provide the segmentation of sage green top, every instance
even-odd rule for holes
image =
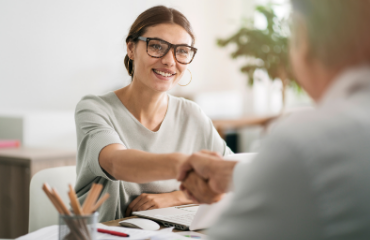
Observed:
[[[87,195],[92,183],[99,183],[104,186],[102,194],[108,192],[111,196],[99,209],[99,222],[123,218],[127,207],[132,200],[143,193],[164,193],[178,190],[180,184],[175,180],[168,180],[158,181],[142,184],[116,180],[101,168],[98,161],[99,153],[105,146],[116,143],[122,144],[128,149],[135,149],[153,153],[165,153],[180,152],[186,154],[190,154],[205,149],[218,152],[223,155],[233,154],[215,129],[212,122],[196,104],[188,100],[169,95],[169,100],[167,112],[159,130],[154,132],[144,127],[128,110],[119,99],[113,91],[101,96],[87,95],[77,104],[75,115],[78,148],[77,163],[77,180],[75,188],[79,199],[82,204]]]

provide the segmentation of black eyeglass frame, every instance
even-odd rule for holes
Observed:
[[[172,44],[166,41],[159,38],[149,38],[140,36],[138,39],[146,42],[146,51],[148,55],[154,58],[161,58],[167,54],[170,49],[174,48],[174,50],[173,55],[177,62],[184,65],[190,64],[193,60],[197,52],[197,48],[192,47],[186,44]],[[148,52],[148,45],[150,40],[157,40],[161,41],[165,43],[169,46],[165,53],[161,56],[159,57],[150,55]],[[175,52],[177,47],[181,47],[182,46],[188,47],[191,48],[194,52],[194,56],[193,54],[192,58],[189,63],[184,63],[179,61],[176,56]]]

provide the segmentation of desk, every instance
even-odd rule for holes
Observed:
[[[39,171],[48,168],[75,165],[76,163],[76,153],[74,151],[43,149],[27,148],[11,148],[7,149],[0,149],[0,238],[15,238],[28,233],[29,203],[29,189],[32,176]]]
[[[224,131],[230,129],[234,130],[238,129],[251,126],[261,126],[264,128],[266,128],[270,122],[278,118],[279,117],[277,114],[276,116],[256,117],[244,117],[236,119],[212,120],[213,124],[216,129],[222,138],[226,137],[225,136]]]
[[[120,226],[119,223],[121,221],[132,218],[139,218],[136,216],[132,216],[130,217],[124,218],[110,221],[101,223],[104,224],[108,226]],[[197,230],[199,231],[194,231],[196,232],[203,233],[201,234],[205,234],[206,230]],[[174,229],[173,232],[181,232],[181,230]],[[161,224],[160,224],[161,228],[166,228]]]
[[[130,217],[124,218],[110,221],[101,223],[108,226],[113,226],[115,227],[120,226],[119,223],[121,221],[126,219],[135,218],[139,218],[136,216],[132,216]],[[204,229],[200,231],[196,231],[194,232],[198,232],[203,234],[206,234]],[[178,230],[174,229],[173,232],[180,232],[182,231]],[[1,240],[14,240],[12,239],[0,239]],[[161,225],[161,229],[166,227]],[[123,237],[122,239],[124,239]]]

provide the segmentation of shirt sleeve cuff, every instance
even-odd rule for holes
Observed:
[[[110,180],[116,181],[117,180],[113,177],[103,169],[102,168],[99,163],[99,155],[102,149],[107,146],[113,144],[120,144],[124,145],[122,141],[119,137],[116,132],[112,131],[101,131],[97,133],[96,133],[92,136],[91,137],[90,148],[90,152],[91,164],[89,165],[90,169],[95,175],[103,177],[109,180]]]

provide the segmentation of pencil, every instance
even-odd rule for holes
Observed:
[[[90,189],[90,190],[83,204],[82,208],[82,212],[83,214],[87,214],[88,206],[89,204],[90,206],[90,202],[92,199],[91,200],[93,193],[94,195],[94,190],[96,185],[97,184],[93,183],[91,188]]]
[[[101,184],[97,184],[94,186],[96,186],[93,193],[91,197],[91,201],[90,201],[88,206],[87,209],[87,214],[89,214],[93,213],[92,209],[94,205],[95,205],[98,198],[101,192],[103,186]]]
[[[72,186],[73,185],[69,185],[69,190],[68,195],[70,200],[74,215],[78,216],[83,215],[89,215],[96,211],[109,197],[109,194],[107,193],[97,201],[99,197],[103,187],[101,184],[97,184],[93,183],[91,189],[86,198],[82,208],[77,198],[77,196]],[[68,239],[87,240],[91,238],[89,230],[87,226],[86,219],[80,218],[72,219],[64,218],[64,222],[69,227],[70,233],[66,235],[63,239]],[[71,212],[64,203],[61,198],[59,194],[55,188],[51,188],[47,183],[44,183],[42,187],[43,190],[56,209],[60,215],[72,216]]]
[[[60,214],[63,214],[62,210],[59,206],[57,202],[55,201],[50,189],[49,185],[46,183],[44,183],[42,188],[43,190],[46,194],[49,199]]]
[[[72,186],[73,185],[69,185],[69,188],[70,190],[68,194],[71,202],[71,205],[73,209],[75,215],[82,215],[82,210],[80,204],[78,200],[75,192]]]
[[[92,213],[96,211],[109,197],[110,196],[109,193],[106,193],[104,196],[99,199],[97,203],[93,206],[91,211]]]
[[[52,188],[52,194],[54,195],[55,199],[58,203],[61,208],[63,213],[65,214],[63,215],[69,215],[70,217],[71,213],[63,202],[59,194],[55,188]]]

